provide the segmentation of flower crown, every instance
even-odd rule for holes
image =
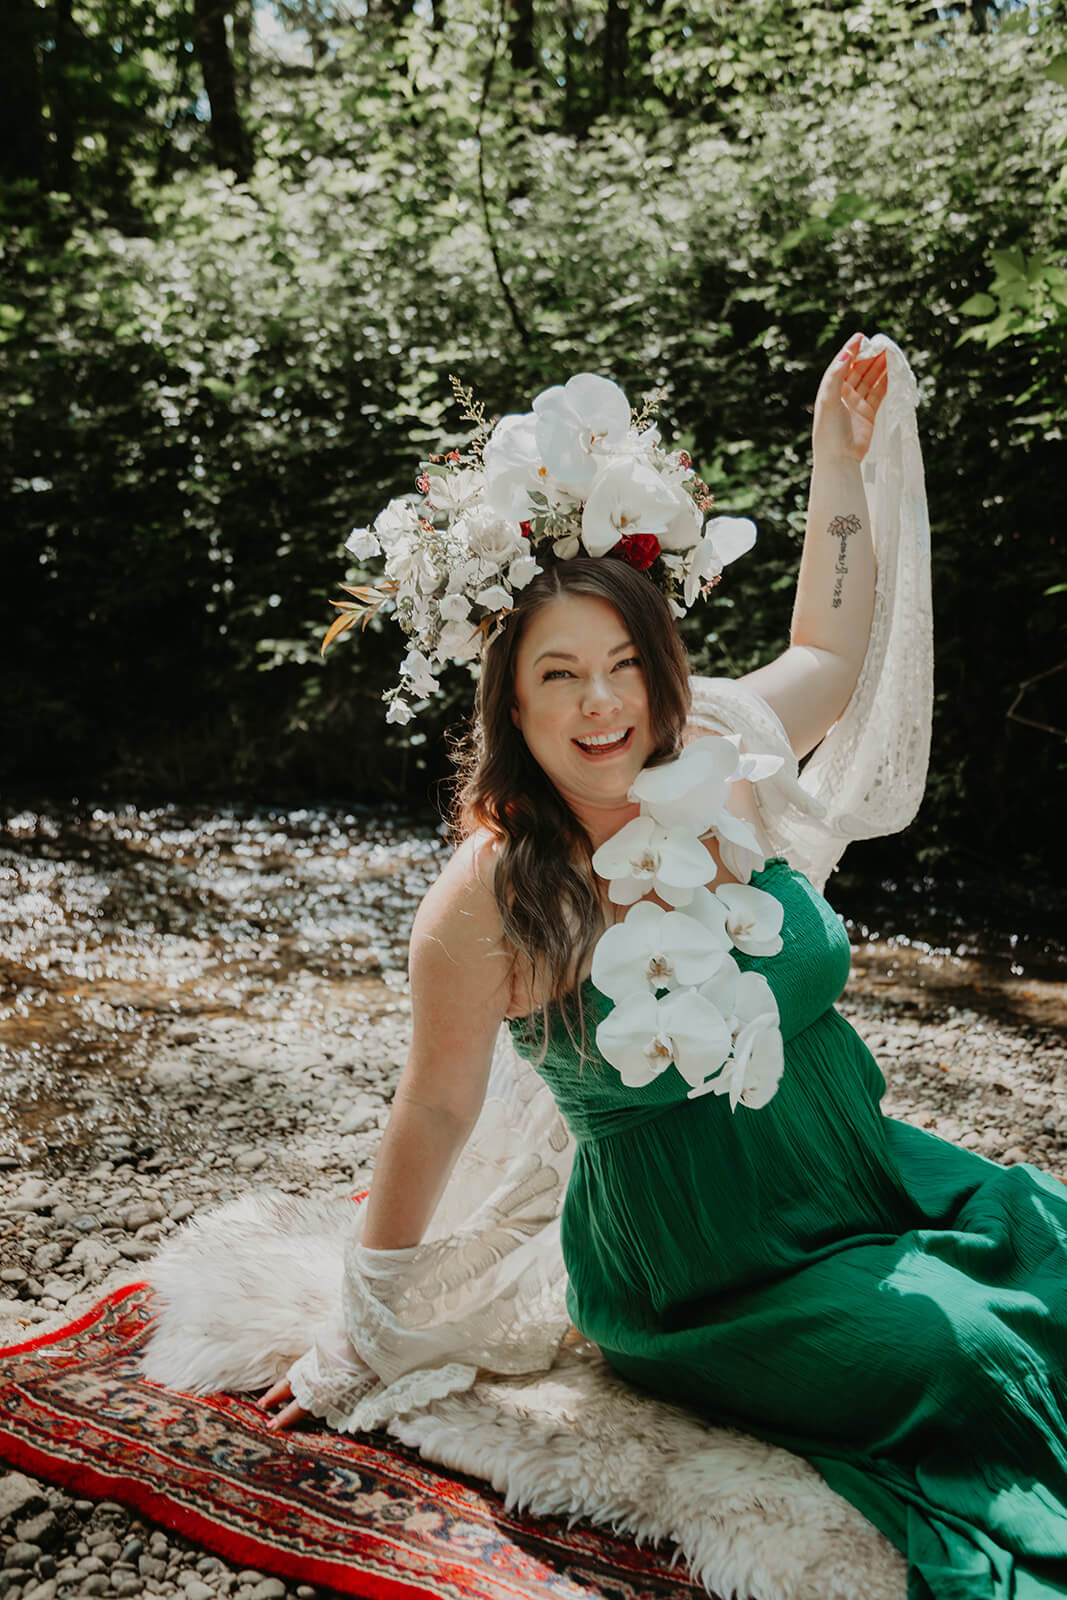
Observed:
[[[488,430],[482,406],[452,377],[453,391],[478,429],[465,452],[454,450],[421,462],[415,493],[392,498],[370,528],[354,528],[345,545],[361,564],[384,555],[384,575],[374,586],[342,587],[352,601],[330,601],[340,611],[323,640],[322,649],[356,622],[389,609],[410,641],[397,684],[385,691],[388,722],[406,724],[416,712],[413,703],[440,688],[435,674],[447,661],[473,661],[513,607],[515,595],[549,562],[585,556],[621,558],[648,576],[665,595],[676,618],[719,581],[725,565],[752,547],[757,531],[750,519],[718,517],[704,523],[713,499],[683,450],[665,451],[657,426],[647,424],[656,395],[636,414],[615,382],[589,372],[538,393],[529,413],[504,415]]]

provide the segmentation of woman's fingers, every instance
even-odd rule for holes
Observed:
[[[288,1379],[284,1378],[274,1384],[256,1403],[259,1408],[268,1409],[280,1403],[292,1400],[292,1391]]]
[[[310,1414],[294,1401],[287,1406],[267,1423],[267,1428],[272,1431],[280,1431],[296,1424]]]

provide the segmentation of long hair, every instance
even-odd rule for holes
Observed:
[[[486,647],[470,731],[454,753],[458,774],[450,826],[459,840],[484,827],[498,840],[493,887],[506,939],[519,959],[528,964],[532,982],[538,969],[545,979],[540,1060],[544,1059],[551,1033],[549,1008],[558,1004],[570,1036],[584,1056],[586,1031],[578,978],[603,930],[603,911],[591,864],[592,846],[583,826],[530,752],[511,718],[517,653],[530,620],[561,595],[587,595],[607,600],[617,611],[640,658],[645,679],[650,728],[656,741],[649,766],[677,755],[690,703],[687,656],[667,601],[651,581],[621,559],[580,557],[553,565],[520,590],[505,626]],[[581,1041],[575,1041],[571,1010],[576,1010]]]

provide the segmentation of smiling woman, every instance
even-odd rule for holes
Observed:
[[[517,986],[542,1007],[546,1030],[550,1003],[564,1003],[577,978],[589,969],[594,945],[613,917],[590,864],[596,848],[640,811],[626,794],[641,771],[679,753],[690,702],[688,667],[682,643],[664,596],[622,559],[576,558],[551,567],[523,589],[505,626],[485,651],[472,737],[463,756],[454,822],[460,838],[482,833],[502,843],[494,863],[493,888],[505,938],[514,951]]]

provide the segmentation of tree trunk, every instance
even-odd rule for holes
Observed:
[[[603,39],[602,72],[602,108],[607,113],[625,97],[629,60],[629,10],[626,0],[608,0]]]
[[[52,106],[52,123],[55,141],[54,156],[54,188],[63,193],[73,193],[76,177],[74,153],[75,139],[75,121],[71,88],[73,77],[73,47],[79,33],[72,16],[72,0],[57,0],[55,14],[55,63],[54,98]]]
[[[535,64],[533,33],[534,29],[534,0],[509,0],[510,21],[509,34],[509,46],[511,66],[515,72],[523,73],[531,71]]]
[[[203,76],[211,114],[211,134],[214,157],[219,169],[231,169],[240,180],[247,181],[252,171],[251,147],[240,116],[237,99],[235,71],[226,33],[227,0],[193,0],[194,46]]]
[[[45,153],[40,76],[35,34],[35,7],[32,0],[8,0],[7,45],[0,74],[2,101],[0,108],[0,172],[6,180],[27,180],[39,184],[43,182]]]

